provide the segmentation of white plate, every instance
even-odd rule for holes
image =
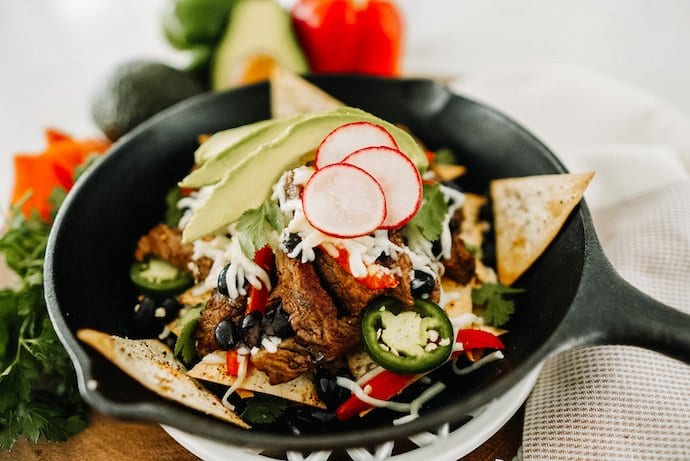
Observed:
[[[445,437],[426,434],[416,440],[426,440],[427,445],[409,452],[391,457],[397,461],[407,461],[422,459],[429,461],[456,460],[477,448],[493,435],[514,415],[524,402],[533,388],[541,369],[540,365],[504,395],[494,400],[477,410],[470,421]],[[249,450],[187,433],[169,426],[162,426],[164,430],[179,443],[193,454],[206,461],[265,461],[270,458],[260,455],[260,450]],[[359,460],[372,459],[383,459],[359,452],[354,455]],[[306,460],[308,454],[302,454]]]

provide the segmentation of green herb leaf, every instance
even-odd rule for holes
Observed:
[[[51,213],[51,217],[54,219],[60,206],[61,206],[67,195],[67,190],[61,187],[55,187],[51,192],[50,196],[48,197],[48,201],[52,208]]]
[[[282,414],[289,405],[287,400],[269,395],[257,393],[255,396],[246,400],[246,406],[241,416],[244,420],[251,424],[269,424],[275,422]]]
[[[204,306],[198,306],[187,311],[183,317],[179,320],[180,328],[180,334],[177,339],[175,344],[174,351],[175,356],[181,356],[183,361],[187,363],[191,362],[196,355],[196,351],[195,342],[193,334],[197,325],[199,317]]]
[[[440,237],[443,230],[443,224],[445,216],[448,211],[448,207],[438,184],[432,185],[423,185],[423,200],[421,208],[412,219],[409,224],[417,226],[427,240],[434,241]]]
[[[59,342],[48,318],[43,295],[43,265],[49,227],[36,213],[26,219],[16,205],[12,210],[6,231],[0,238],[0,249],[8,266],[17,273],[21,281],[20,287],[0,290],[0,378],[0,449],[10,449],[16,440],[21,437],[33,440],[43,437],[54,440],[63,440],[81,430],[85,425],[86,408],[79,395],[73,367],[65,350]],[[59,206],[59,193],[55,193],[54,206]]]
[[[283,229],[285,222],[285,218],[282,212],[278,207],[276,203],[270,200],[265,200],[258,208],[246,210],[240,217],[237,222],[236,227],[241,248],[247,258],[253,259],[255,252],[265,246],[274,242],[276,233]]]
[[[176,186],[168,191],[165,198],[166,206],[165,223],[170,227],[177,228],[184,212],[184,210],[178,208],[177,205],[179,201],[183,196],[180,188]]]
[[[446,148],[441,148],[436,151],[435,150],[434,161],[439,164],[456,164],[456,160],[455,156],[450,148],[444,147]]]
[[[498,283],[487,283],[478,288],[474,288],[471,295],[473,304],[483,306],[484,310],[482,316],[487,324],[499,327],[507,322],[514,311],[515,307],[514,301],[509,299],[505,299],[506,295],[521,293],[525,291],[524,289],[514,288]]]

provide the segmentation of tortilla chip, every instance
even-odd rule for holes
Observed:
[[[467,313],[472,313],[473,307],[471,295],[474,285],[471,283],[464,285],[459,284],[450,278],[444,277],[441,279],[443,294],[443,307],[451,319]]]
[[[480,209],[486,202],[486,198],[482,196],[470,193],[464,193],[465,198],[462,206],[463,218],[461,223],[460,236],[466,245],[471,245],[477,248],[481,248],[483,241],[484,232],[487,230],[488,224],[479,220]]]
[[[581,199],[586,188],[595,172],[576,174],[546,175],[494,180],[490,186],[493,205],[497,263],[499,281],[509,286],[522,275],[544,251],[558,233],[573,209]]]
[[[458,178],[466,173],[466,167],[461,165],[449,164],[442,164],[432,163],[431,169],[436,176],[442,181],[452,181]]]
[[[319,398],[311,375],[306,374],[285,383],[271,386],[267,374],[251,366],[242,385],[242,389],[247,391],[260,392],[304,404],[325,409],[326,405]],[[215,351],[207,356],[192,369],[188,372],[188,376],[199,379],[223,385],[230,386],[235,382],[236,377],[227,375],[224,355],[224,351]]]
[[[181,304],[189,306],[195,306],[199,304],[205,304],[211,296],[211,292],[207,291],[201,294],[194,294],[195,287],[191,287],[179,295],[177,299]]]
[[[358,380],[363,376],[375,368],[377,368],[379,365],[371,359],[370,355],[361,347],[360,347],[347,353],[346,358],[349,369],[355,379]]]
[[[270,76],[271,94],[271,110],[273,118],[282,118],[310,112],[324,112],[342,106],[342,103],[296,74],[279,66],[275,66]]]
[[[193,379],[188,376],[186,370],[179,362],[174,359],[173,352],[165,345],[157,340],[133,340],[110,335],[99,331],[88,329],[82,329],[77,332],[77,337],[94,348],[123,371],[150,390],[163,397],[246,429],[251,428],[238,415],[224,406],[218,398]]]

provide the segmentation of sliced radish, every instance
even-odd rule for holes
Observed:
[[[385,147],[368,147],[354,152],[344,159],[342,163],[356,166],[361,168],[372,176],[382,187],[386,202],[387,212],[386,218],[380,227],[384,229],[391,229],[400,227],[409,221],[420,208],[422,200],[422,180],[418,170],[408,156],[396,149]]]
[[[385,146],[397,149],[397,145],[394,139],[390,133],[382,127],[368,122],[353,122],[341,126],[335,129],[326,136],[318,148],[316,153],[315,166],[319,169],[331,164],[338,163],[351,153],[364,147],[377,146]]]
[[[357,237],[371,233],[382,224],[386,216],[386,205],[383,191],[381,187],[370,174],[353,165],[335,164],[320,169],[310,178],[304,188],[302,198],[303,210],[306,218],[313,227],[326,234],[343,238]]]

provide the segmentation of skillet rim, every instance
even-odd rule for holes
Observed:
[[[326,435],[318,434],[303,435],[299,437],[241,430],[173,402],[162,405],[159,401],[134,403],[121,403],[109,400],[88,385],[94,378],[92,361],[82,345],[72,333],[60,309],[54,285],[54,256],[63,222],[71,211],[70,206],[94,172],[104,168],[117,157],[115,153],[126,148],[131,141],[145,136],[150,128],[187,112],[209,104],[218,104],[232,93],[267,88],[268,83],[259,83],[251,86],[219,93],[207,93],[190,98],[156,115],[113,144],[110,154],[80,179],[59,210],[49,237],[45,265],[45,294],[49,315],[60,340],[67,350],[77,373],[79,389],[86,402],[101,412],[118,417],[166,424],[188,432],[242,446],[287,449],[322,449],[327,448],[365,446],[437,428],[446,422],[457,422],[472,410],[505,392],[537,366],[553,349],[549,344],[571,310],[572,304],[564,309],[564,315],[538,350],[534,351],[521,363],[472,397],[430,412],[407,424],[399,426],[382,426]],[[503,120],[512,133],[528,140],[553,167],[554,172],[568,172],[559,159],[536,137],[509,117],[486,105],[454,93],[446,86],[434,81],[425,79],[390,79],[364,76],[331,75],[307,78],[314,83],[363,84],[374,82],[392,86],[409,85],[445,94],[444,105],[434,111],[439,114],[455,100],[481,107],[485,112]],[[584,229],[584,243],[589,242],[594,234],[590,214],[583,202],[572,215]]]

